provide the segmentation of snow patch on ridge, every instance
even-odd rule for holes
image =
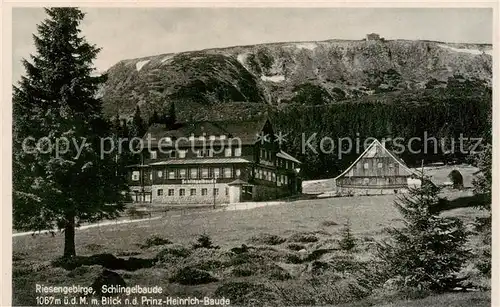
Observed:
[[[298,49],[304,49],[311,50],[311,51],[318,47],[319,46],[315,43],[298,43],[294,46]]]
[[[161,63],[164,63],[168,61],[168,62],[167,64],[171,62],[171,60],[173,57],[173,55],[168,55],[164,57],[161,61]]]
[[[141,70],[143,66],[147,64],[150,60],[142,60],[144,61],[140,61],[136,63],[136,70],[139,71]]]
[[[238,54],[237,57],[237,61],[243,65],[245,65],[246,59],[248,55],[248,53],[241,53],[243,54]]]
[[[260,77],[262,81],[264,81],[277,82],[275,83],[281,82],[285,80],[285,77],[283,75],[267,76],[263,75]]]
[[[492,55],[492,51],[490,50],[484,50],[463,48],[457,48],[445,45],[439,44],[438,46],[442,48],[447,49],[451,51],[463,53],[467,53],[475,55],[480,55],[484,53]]]

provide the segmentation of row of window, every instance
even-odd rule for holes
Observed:
[[[282,174],[278,174],[278,175],[274,172],[265,169],[257,168],[255,170],[255,178],[257,179],[266,180],[268,181],[277,182],[278,186],[285,185],[289,183],[289,179],[288,176]]]
[[[260,158],[263,160],[271,161],[272,159],[272,155],[271,151],[269,151],[263,148],[261,148],[260,151]]]
[[[222,178],[232,178],[235,176],[238,177],[241,175],[241,169],[234,169],[234,176],[233,175],[233,167],[225,167],[223,168],[191,168],[187,169],[183,168],[177,169],[170,169],[165,172],[161,170],[156,172],[157,178],[164,179],[199,179]],[[136,181],[140,180],[140,171],[132,171],[132,181]],[[154,179],[153,178],[153,173],[150,173],[150,180]]]
[[[376,177],[358,179],[352,179],[348,177],[347,177],[343,179],[345,184],[358,184],[369,185],[373,185],[380,184],[378,185],[389,184],[404,184],[406,179],[396,178],[392,177],[380,178],[374,178]]]
[[[294,169],[295,167],[295,163],[292,161],[290,161],[282,159],[277,159],[277,163],[278,167],[289,169]]]
[[[209,157],[213,157],[217,154],[222,153],[220,150],[210,149],[199,149],[194,151],[194,153],[198,158]],[[234,156],[237,157],[241,156],[241,147],[229,148],[224,148],[224,157],[230,157]],[[187,150],[170,150],[166,152],[168,157],[173,158],[185,158],[186,156]],[[150,151],[150,159],[157,159],[157,151]]]
[[[198,191],[196,190],[199,190],[195,188],[191,188],[190,190],[189,188],[189,196],[196,196]],[[186,196],[186,189],[182,188],[178,190],[178,196]],[[201,188],[201,193],[200,195],[204,196],[208,196],[208,189],[206,188]],[[168,189],[167,192],[167,196],[176,196],[175,194],[175,190],[173,189]],[[213,188],[212,195],[213,196],[218,196],[219,194],[219,189],[217,188]],[[163,189],[158,189],[157,192],[157,196],[162,196],[165,194],[164,193]],[[225,196],[229,195],[229,188],[226,187],[225,192]]]
[[[200,140],[201,141],[207,140],[207,136],[206,135],[198,136],[194,136],[193,134],[187,138],[190,141]],[[167,136],[168,137],[164,137],[159,141],[163,143],[163,142],[169,145],[171,145],[174,140],[176,140],[176,138]],[[218,136],[214,135],[210,135],[209,137],[208,135],[208,140],[215,140],[220,139],[218,140],[223,140],[227,139],[227,136],[225,135],[220,135]]]
[[[255,171],[255,178],[258,179],[270,181],[273,181],[273,183],[276,179],[276,173],[265,169],[256,168]]]
[[[377,168],[381,169],[382,167],[383,169],[383,163],[379,162],[378,164],[377,162]],[[365,168],[363,169],[369,169],[369,163],[364,163],[363,167]],[[389,163],[388,166],[389,168],[393,168],[394,166],[394,164],[393,163]]]

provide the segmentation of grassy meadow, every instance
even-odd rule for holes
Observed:
[[[399,214],[393,206],[395,195],[302,200],[242,211],[187,211],[182,214],[167,212],[159,219],[142,222],[91,228],[77,231],[76,240],[78,257],[95,260],[79,265],[67,267],[53,263],[63,252],[63,235],[59,233],[54,236],[48,234],[13,237],[13,305],[35,305],[35,284],[58,285],[77,284],[88,287],[110,262],[109,257],[119,257],[123,263],[135,265],[110,268],[121,275],[128,285],[160,285],[170,296],[229,297],[233,305],[276,306],[327,304],[353,306],[442,306],[438,302],[448,299],[442,296],[422,298],[422,294],[409,293],[403,295],[382,284],[383,273],[374,256],[376,242],[384,237],[384,228],[398,225]],[[450,302],[455,301],[451,306],[489,306],[489,291],[473,293],[448,293]],[[346,251],[339,248],[343,224],[349,220],[356,243],[354,250]],[[474,208],[460,208],[447,211],[443,214],[460,217],[468,224],[484,213]],[[218,248],[197,248],[193,245],[201,234],[208,235]],[[473,235],[469,241],[471,249],[480,249],[482,243]],[[488,286],[489,281],[479,278],[478,282]],[[165,239],[156,242],[150,238]]]

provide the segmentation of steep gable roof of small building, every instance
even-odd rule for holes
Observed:
[[[365,150],[346,170],[336,177],[334,179],[340,178],[351,170],[358,162],[362,157],[371,158],[381,155],[384,156],[388,156],[395,160],[398,164],[402,166],[405,171],[407,171],[409,175],[413,175],[415,173],[410,169],[408,168],[406,164],[402,159],[398,157],[389,150],[381,143],[376,139],[365,149]]]
[[[299,164],[303,163],[301,162],[289,154],[282,150],[281,150],[277,153],[277,157],[283,158],[283,159],[291,161]]]
[[[194,144],[203,144],[203,140],[197,139],[201,136],[205,136],[206,143],[209,141],[210,136],[215,136],[214,145],[226,143],[228,139],[239,139],[242,144],[254,144],[257,140],[257,135],[261,132],[268,121],[267,116],[252,120],[234,120],[212,121],[202,121],[177,123],[174,129],[166,129],[165,125],[161,124],[151,125],[142,140],[147,141],[148,134],[151,139],[151,146],[157,146],[160,139],[170,139],[174,141],[181,138],[189,138],[191,135],[195,137]],[[184,140],[178,143],[179,146],[187,145],[191,145],[192,141]],[[222,134],[227,139],[219,139]],[[167,144],[163,140],[162,145]]]

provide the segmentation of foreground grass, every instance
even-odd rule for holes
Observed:
[[[484,291],[486,292],[448,293],[437,295],[431,295],[424,298],[416,299],[396,299],[389,303],[385,302],[378,302],[372,299],[368,299],[343,305],[337,305],[340,307],[415,307],[444,307],[442,306],[451,307],[485,307],[491,305],[491,291]]]
[[[394,225],[399,214],[392,205],[395,198],[392,194],[382,196],[342,198],[309,200],[286,203],[282,205],[242,211],[189,213],[184,215],[172,214],[166,214],[162,219],[139,223],[126,224],[87,229],[78,231],[76,237],[77,253],[83,255],[92,254],[97,251],[116,254],[125,251],[139,251],[135,244],[142,243],[151,235],[158,235],[179,243],[189,243],[202,233],[206,233],[224,247],[234,247],[244,242],[257,233],[271,233],[279,235],[288,235],[296,231],[313,231],[321,229],[334,233],[348,218],[351,222],[351,226],[354,233],[359,236],[368,235],[372,236],[378,234],[385,226]],[[63,234],[59,233],[53,237],[48,234],[13,238],[13,250],[29,254],[31,260],[44,261],[51,260],[63,254]],[[323,227],[325,221],[333,221],[337,226]]]
[[[392,205],[394,198],[393,194],[381,196],[323,199],[291,202],[278,206],[273,206],[244,211],[206,212],[191,213],[183,215],[165,215],[162,219],[139,223],[94,228],[78,231],[76,236],[77,254],[84,256],[107,253],[126,259],[131,256],[146,259],[154,259],[153,267],[141,268],[132,271],[116,270],[125,280],[128,285],[160,285],[168,295],[183,297],[188,296],[231,297],[233,304],[248,304],[249,299],[255,306],[338,304],[344,303],[348,306],[369,306],[388,301],[371,298],[371,290],[378,281],[363,274],[369,271],[377,278],[377,265],[373,259],[373,241],[382,237],[384,227],[397,225],[399,215]],[[53,266],[51,261],[60,256],[63,250],[63,235],[57,234],[13,238],[14,261],[13,284],[14,305],[35,305],[35,284],[89,286],[102,270],[101,265],[85,265],[69,270]],[[422,300],[402,301],[396,297],[390,298],[396,305],[379,305],[381,306],[483,306],[489,299],[486,293],[456,293]],[[351,227],[358,241],[356,249],[349,253],[339,250],[338,246],[342,225],[349,218]],[[209,281],[198,284],[183,281],[186,270],[200,270],[211,277]],[[219,249],[194,249],[192,244],[199,235],[204,233],[210,236]],[[471,208],[461,208],[445,213],[462,218],[467,224],[482,212]],[[158,245],[145,246],[145,242],[153,235],[166,239]],[[240,255],[230,250],[243,244],[250,246],[251,250]],[[472,245],[480,243],[472,240]]]

